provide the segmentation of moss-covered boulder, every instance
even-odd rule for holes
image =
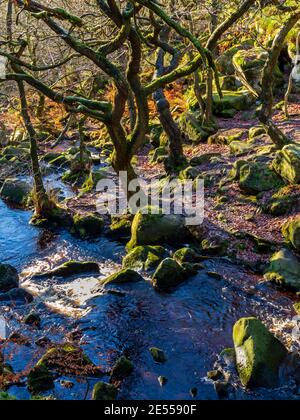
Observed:
[[[230,153],[233,155],[237,156],[241,156],[250,153],[252,150],[253,152],[253,144],[249,143],[251,142],[241,141],[234,141],[230,143]]]
[[[130,213],[129,215],[125,215],[117,217],[112,218],[112,220],[111,224],[109,228],[109,236],[115,239],[121,240],[125,240],[130,238],[131,233],[131,229],[133,218],[133,217]]]
[[[180,172],[179,177],[182,180],[194,180],[200,175],[200,171],[196,168],[192,166],[189,166],[189,167],[185,169]]]
[[[173,259],[180,264],[184,264],[195,263],[201,262],[203,259],[200,254],[200,252],[198,252],[191,248],[183,248],[176,251],[173,256]]]
[[[95,262],[87,262],[69,261],[50,271],[45,273],[35,275],[34,278],[41,278],[60,277],[65,278],[81,274],[99,274],[100,271],[99,264]]]
[[[180,128],[182,132],[186,134],[189,140],[195,143],[205,142],[211,134],[216,131],[212,128],[203,126],[202,121],[201,123],[200,116],[196,113],[187,112],[182,114],[178,122]]]
[[[300,198],[300,191],[290,191],[287,186],[277,192],[269,199],[263,203],[262,208],[265,213],[270,214],[274,216],[280,216],[289,214],[293,209],[299,202]]]
[[[300,262],[292,252],[286,249],[283,249],[273,255],[267,268],[265,275],[265,280],[270,281],[283,288],[291,290],[300,291]]]
[[[199,166],[212,163],[214,161],[216,161],[222,158],[222,155],[219,153],[206,153],[199,156],[196,156],[191,159],[190,164],[192,167],[197,166]]]
[[[300,184],[300,146],[295,144],[291,144],[286,146],[281,150],[277,154],[275,159],[273,163],[273,167],[276,172],[286,181],[291,184]]]
[[[30,371],[28,375],[27,382],[28,388],[31,393],[35,395],[44,392],[48,391],[54,388],[54,380],[53,376],[50,371],[44,364],[40,363],[40,364],[36,366]]]
[[[122,355],[117,361],[113,368],[111,374],[111,376],[114,380],[118,380],[123,379],[127,377],[133,372],[134,368],[134,366],[132,362],[127,358],[123,356]]]
[[[213,111],[215,115],[220,117],[229,118],[235,115],[237,111],[248,110],[255,102],[254,98],[250,95],[248,91],[224,91],[223,94],[223,98],[220,98],[218,94],[214,92],[213,99]]]
[[[102,235],[103,231],[103,227],[104,223],[102,218],[98,215],[90,213],[88,214],[76,214],[73,219],[73,225],[72,232],[78,235],[83,239],[96,238]]]
[[[264,67],[269,56],[267,51],[265,49],[258,47],[248,50],[241,50],[236,53],[233,57],[232,61],[238,78],[245,86],[250,85],[254,90],[259,91],[261,84],[263,72]],[[283,76],[277,65],[274,72],[275,80],[275,85],[278,86],[282,85],[284,81]]]
[[[266,134],[266,130],[261,126],[256,126],[258,127],[252,127],[249,131],[248,135],[250,140],[255,139],[255,138],[260,136]]]
[[[273,388],[278,384],[279,376],[279,369],[288,353],[286,349],[280,341],[276,339],[258,319],[254,318],[243,318],[235,324],[233,332],[233,339],[235,347],[237,368],[242,384],[248,388],[262,387]]]
[[[144,270],[146,271],[155,269],[159,265],[163,258],[166,252],[164,248],[159,246],[140,246],[133,249],[128,255],[124,257],[123,262],[123,267],[136,270]]]
[[[271,168],[264,164],[258,163],[250,163],[250,162],[240,167],[239,174],[239,184],[241,189],[248,193],[255,194],[262,192],[267,191],[281,187],[283,184],[281,179]]]
[[[131,239],[127,247],[128,251],[138,246],[145,245],[160,245],[163,243],[181,243],[187,238],[188,234],[183,217],[175,215],[151,214],[151,208],[147,214],[145,214],[141,211],[137,213],[133,221],[132,228]]]
[[[177,286],[184,280],[187,275],[183,267],[173,259],[169,258],[161,262],[153,276],[152,281],[154,288],[160,291],[168,291],[173,288]]]
[[[300,251],[300,217],[296,217],[295,219],[284,224],[282,231],[284,237],[287,242],[288,243],[292,245],[296,250]]]
[[[144,279],[143,278],[140,274],[133,270],[125,268],[100,281],[101,285],[105,286],[108,285],[114,285],[130,283],[135,283],[140,281]]]
[[[99,401],[109,401],[116,400],[118,394],[118,390],[117,389],[114,385],[105,383],[103,382],[98,382],[94,387],[92,395],[92,400]]]
[[[27,183],[14,178],[6,179],[0,191],[0,197],[8,203],[13,205],[22,206],[26,205],[27,200],[31,191],[31,186]]]
[[[153,359],[156,363],[161,363],[161,364],[166,362],[167,360],[167,358],[163,350],[160,349],[156,347],[151,347],[149,350],[151,355]]]
[[[19,287],[19,278],[18,273],[16,269],[10,265],[0,263],[0,292],[3,293],[9,292],[11,290]]]

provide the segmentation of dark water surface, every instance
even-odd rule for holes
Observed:
[[[11,343],[5,350],[5,354],[17,372],[31,367],[45,351],[33,344],[37,338],[46,336],[56,343],[61,343],[68,332],[78,329],[82,332],[80,345],[91,359],[105,370],[109,369],[120,355],[126,355],[133,360],[135,367],[134,373],[122,384],[119,397],[127,399],[191,399],[190,389],[196,387],[198,391],[197,399],[217,399],[212,383],[205,379],[207,371],[212,369],[219,353],[226,347],[232,347],[232,329],[235,322],[243,316],[257,316],[285,339],[291,333],[292,303],[285,295],[255,281],[238,267],[223,260],[206,262],[207,271],[216,271],[224,276],[223,281],[210,277],[203,271],[185,283],[171,294],[160,294],[154,291],[149,281],[117,288],[120,293],[94,292],[99,279],[94,278],[56,279],[37,281],[30,279],[33,273],[49,269],[70,259],[99,261],[102,278],[119,267],[124,250],[123,246],[104,238],[92,243],[78,240],[66,232],[52,233],[29,226],[30,212],[9,209],[4,203],[0,201],[0,261],[15,265],[21,274],[22,286],[35,294],[36,298],[33,305],[15,308],[2,306],[0,310],[5,317],[11,330],[20,330],[31,342],[31,346],[19,346]],[[94,380],[66,378],[74,382],[73,390],[65,390],[57,380],[55,391],[51,393],[62,399],[85,399],[86,392],[89,397]],[[273,398],[295,398],[291,391],[283,387],[273,391],[259,390],[254,393],[247,393],[237,386],[235,397],[248,399]],[[35,330],[20,324],[21,318],[32,309],[38,310],[42,317],[41,330]],[[163,365],[155,364],[148,351],[151,346],[163,348],[169,360]],[[30,398],[25,387],[11,387],[10,392],[21,398]],[[168,378],[168,383],[162,388],[157,379],[162,375]]]

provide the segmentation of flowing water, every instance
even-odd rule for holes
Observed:
[[[223,275],[222,280],[210,276],[204,271],[183,284],[171,294],[162,294],[155,292],[148,280],[136,284],[119,287],[106,291],[96,288],[99,278],[86,277],[63,280],[56,279],[35,281],[31,278],[34,273],[50,269],[70,259],[86,261],[91,260],[98,261],[101,268],[101,278],[117,269],[125,252],[122,245],[104,238],[91,242],[82,241],[65,232],[54,233],[29,226],[30,212],[10,209],[0,200],[0,261],[15,265],[21,274],[21,286],[35,295],[34,304],[15,307],[3,304],[0,309],[6,320],[11,331],[19,331],[30,340],[30,345],[23,346],[10,343],[5,348],[5,355],[17,373],[32,367],[45,351],[35,344],[36,339],[47,336],[55,343],[63,343],[67,333],[75,330],[81,332],[80,345],[91,359],[106,372],[120,355],[126,355],[133,360],[135,367],[134,373],[122,384],[119,397],[123,399],[191,399],[190,390],[197,387],[197,399],[217,399],[212,383],[205,379],[207,371],[212,369],[219,353],[226,347],[232,347],[232,326],[242,316],[257,316],[284,339],[291,338],[292,322],[292,302],[289,297],[263,284],[228,261],[224,260],[206,261],[207,272],[217,272]],[[74,387],[69,391],[61,385],[60,379],[56,383],[55,391],[50,393],[61,399],[88,399],[95,379],[64,378],[73,381]],[[235,398],[247,399],[262,398],[296,398],[290,389],[285,387],[270,391],[262,389],[250,394],[236,385]],[[40,331],[20,324],[20,320],[33,308],[41,314],[42,322]],[[148,349],[154,346],[164,349],[168,359],[164,365],[154,364]],[[30,397],[25,385],[10,387],[10,393],[25,399]],[[162,375],[169,379],[167,384],[162,388],[157,379]],[[297,347],[297,343],[289,340],[289,344]]]

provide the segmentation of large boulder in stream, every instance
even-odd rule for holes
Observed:
[[[287,350],[279,340],[272,334],[268,330],[257,318],[243,318],[235,324],[233,332],[233,338],[235,347],[237,368],[242,384],[248,388],[265,387],[270,389],[277,386],[279,378],[279,370],[281,365],[284,361],[288,354]]]
[[[291,144],[286,146],[281,150],[277,154],[275,159],[273,163],[273,167],[276,172],[284,179],[291,184],[300,184],[300,146],[295,144]]]
[[[284,237],[287,242],[288,243],[292,245],[296,250],[300,251],[300,217],[297,217],[297,218],[284,224],[282,231]]]
[[[131,250],[138,246],[151,245],[160,245],[163,243],[181,243],[188,238],[188,232],[185,225],[185,221],[183,217],[175,215],[151,214],[151,209],[149,209],[149,213],[145,214],[141,211],[138,212],[133,220],[131,240],[127,246],[127,250]]]
[[[10,291],[19,287],[19,278],[18,273],[16,269],[10,265],[0,263],[0,291],[1,293],[5,293]]]
[[[5,201],[10,204],[19,206],[23,206],[25,205],[31,191],[31,186],[27,183],[14,178],[9,178],[11,179],[6,179],[0,191],[0,197]]]
[[[265,279],[285,289],[297,291],[300,291],[300,262],[298,258],[288,249],[283,249],[272,256],[270,263],[266,271],[265,275]]]

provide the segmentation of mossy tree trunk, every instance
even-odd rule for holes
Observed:
[[[275,77],[275,68],[278,63],[279,58],[285,42],[288,35],[300,19],[300,12],[297,12],[290,16],[290,17],[283,26],[275,38],[271,49],[269,53],[269,57],[264,68],[262,82],[262,90],[261,97],[262,107],[259,115],[259,119],[261,123],[265,128],[268,134],[278,149],[282,149],[287,144],[291,143],[290,139],[275,125],[272,119],[273,114],[274,98],[273,94]]]
[[[55,205],[49,198],[45,189],[42,176],[38,155],[37,136],[34,128],[32,124],[28,109],[28,105],[26,96],[26,92],[22,81],[18,81],[19,95],[20,93],[21,111],[22,116],[30,141],[30,152],[32,171],[34,183],[34,192],[35,214],[38,218],[43,218],[48,219],[49,215],[52,211]]]

